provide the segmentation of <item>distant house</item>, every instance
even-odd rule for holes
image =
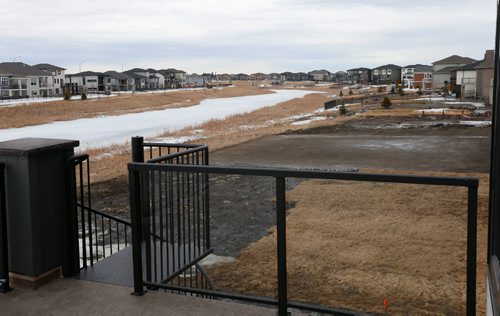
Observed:
[[[333,74],[332,75],[332,81],[341,84],[346,84],[347,82],[347,72],[343,71],[338,71]]]
[[[52,74],[21,62],[5,62],[0,64],[0,97],[15,97],[50,96],[54,95],[53,75]]]
[[[415,88],[414,79],[415,81],[415,70],[417,67],[424,66],[421,64],[410,64],[412,65],[407,65],[402,67],[401,72],[401,83],[402,83],[404,87],[411,88]]]
[[[186,87],[201,87],[205,86],[206,82],[204,77],[195,73],[194,74],[188,75],[186,77],[184,85]]]
[[[330,81],[331,79],[331,73],[328,71],[323,69],[321,70],[315,70],[308,73],[310,79],[316,81]]]
[[[125,73],[121,73],[114,71],[108,71],[104,73],[109,76],[111,79],[111,90],[114,91],[134,91],[135,89],[135,81],[133,77]]]
[[[383,65],[376,68],[372,69],[371,73],[372,75],[371,80],[373,84],[389,84],[394,83],[400,80],[401,74],[401,66],[396,65],[392,64],[386,64],[388,65]]]
[[[494,67],[495,54],[494,50],[486,50],[484,59],[476,66],[477,74],[477,82],[476,86],[477,92],[477,97],[482,98],[486,101],[485,102],[491,105],[493,104],[493,89]]]
[[[169,69],[160,70],[159,72],[164,76],[165,84],[165,88],[169,89],[172,88],[179,88],[183,86],[185,82],[186,77],[186,73],[184,71],[175,69],[173,68],[167,68]]]
[[[464,98],[476,98],[477,94],[476,83],[477,85],[477,72],[476,67],[482,62],[481,61],[475,62],[459,67],[456,71],[456,89],[457,97]]]
[[[46,72],[52,75],[54,94],[55,95],[61,95],[64,93],[64,89],[65,69],[54,65],[48,64],[44,63],[46,64],[39,64],[32,66],[34,67],[41,70]]]
[[[281,75],[278,73],[271,73],[267,75],[266,78],[268,80],[275,82],[281,81]]]
[[[358,68],[355,68],[347,70],[347,80],[348,84],[369,84],[371,80],[371,69],[362,67]]]
[[[97,72],[88,71],[75,74],[68,74],[65,81],[67,86],[72,87],[76,85],[78,88],[78,93],[106,92],[111,92],[111,79],[108,74]],[[72,88],[73,92],[74,94],[74,88]]]
[[[147,90],[148,88],[149,80],[149,76],[147,76],[138,72],[134,72],[133,70],[123,72],[134,79],[134,86],[136,91],[140,91]]]
[[[446,58],[437,61],[432,63],[433,67],[433,88],[438,89],[446,85],[450,86],[455,83],[456,79],[456,73],[459,67],[475,62],[477,60],[467,57],[462,57],[457,55],[453,55]]]
[[[280,80],[283,81],[308,81],[311,79],[310,78],[309,74],[302,72],[295,73],[289,72],[285,72],[280,74]]]
[[[235,74],[231,75],[231,80],[236,81],[246,81],[250,79],[250,76],[248,74],[240,73],[239,74]]]
[[[413,83],[414,87],[419,89],[426,90],[431,90],[432,88],[432,77],[433,75],[432,70],[432,66],[428,65],[419,65],[414,68],[414,72]]]
[[[267,75],[263,73],[255,73],[250,75],[250,80],[261,81],[266,80]]]
[[[222,74],[219,75],[219,80],[222,81],[230,81],[231,79],[231,75],[230,75],[226,73]]]

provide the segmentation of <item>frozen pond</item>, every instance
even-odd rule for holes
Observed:
[[[268,106],[272,106],[296,98],[301,98],[308,94],[319,93],[315,91],[295,90],[271,90],[276,93],[268,94],[228,98],[203,100],[199,105],[188,107],[113,116],[81,119],[70,121],[61,121],[48,124],[0,130],[0,141],[3,141],[27,137],[70,139],[80,140],[81,148],[96,147],[101,147],[113,144],[120,144],[129,141],[132,136],[138,136],[152,137],[168,130],[173,131],[189,126],[197,125],[212,119],[222,119],[231,115],[249,112]]]

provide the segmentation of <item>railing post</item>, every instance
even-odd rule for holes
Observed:
[[[478,181],[476,180],[470,183],[468,187],[468,199],[467,244],[467,287],[466,310],[467,316],[472,316],[476,314],[476,277],[477,255],[477,209],[478,187]]]
[[[7,227],[6,206],[5,167],[4,163],[0,162],[0,293],[8,293],[11,289],[9,283],[9,267],[8,244]]]
[[[205,235],[206,245],[207,249],[211,249],[210,235],[211,237],[210,228],[210,205],[209,178],[209,174],[205,173],[204,177],[204,181],[205,187],[204,185],[205,211]],[[207,146],[204,151],[204,156],[203,154],[204,159],[203,164],[208,166],[209,164],[209,151]]]
[[[145,293],[143,285],[143,272],[142,247],[143,239],[142,221],[143,214],[142,214],[141,191],[139,170],[129,170],[129,186],[131,218],[132,234],[133,260],[134,282],[134,291],[132,294],[137,296],[141,296]],[[144,150],[143,148],[144,138],[139,136],[131,137],[132,162],[144,163]]]
[[[144,140],[143,137],[136,136],[131,138],[132,161],[133,162],[140,162],[140,163],[144,162],[144,153],[143,144]]]
[[[142,296],[145,292],[143,286],[142,251],[142,220],[141,209],[140,186],[139,170],[131,170],[129,165],[129,182],[130,204],[131,215],[132,237],[133,265],[134,292],[131,294],[138,296]]]
[[[286,250],[286,211],[285,188],[285,178],[281,177],[276,177],[276,197],[277,227],[277,259],[278,281],[278,316],[287,316],[287,273]]]

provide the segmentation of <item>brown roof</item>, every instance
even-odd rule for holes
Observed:
[[[449,66],[451,67],[447,67],[434,72],[434,74],[448,74],[452,72],[457,71],[458,67],[454,66]]]
[[[462,57],[457,55],[454,55],[450,56],[441,60],[432,63],[433,65],[444,64],[468,64],[476,61],[477,60],[467,57]]]
[[[0,73],[9,74],[16,76],[22,77],[31,76],[41,76],[46,77],[51,75],[39,69],[26,64],[21,62],[4,62],[0,64]]]

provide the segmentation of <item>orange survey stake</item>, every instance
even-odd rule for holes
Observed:
[[[389,306],[389,300],[386,298],[384,298],[384,303],[383,301],[384,307],[384,311],[387,311]]]

